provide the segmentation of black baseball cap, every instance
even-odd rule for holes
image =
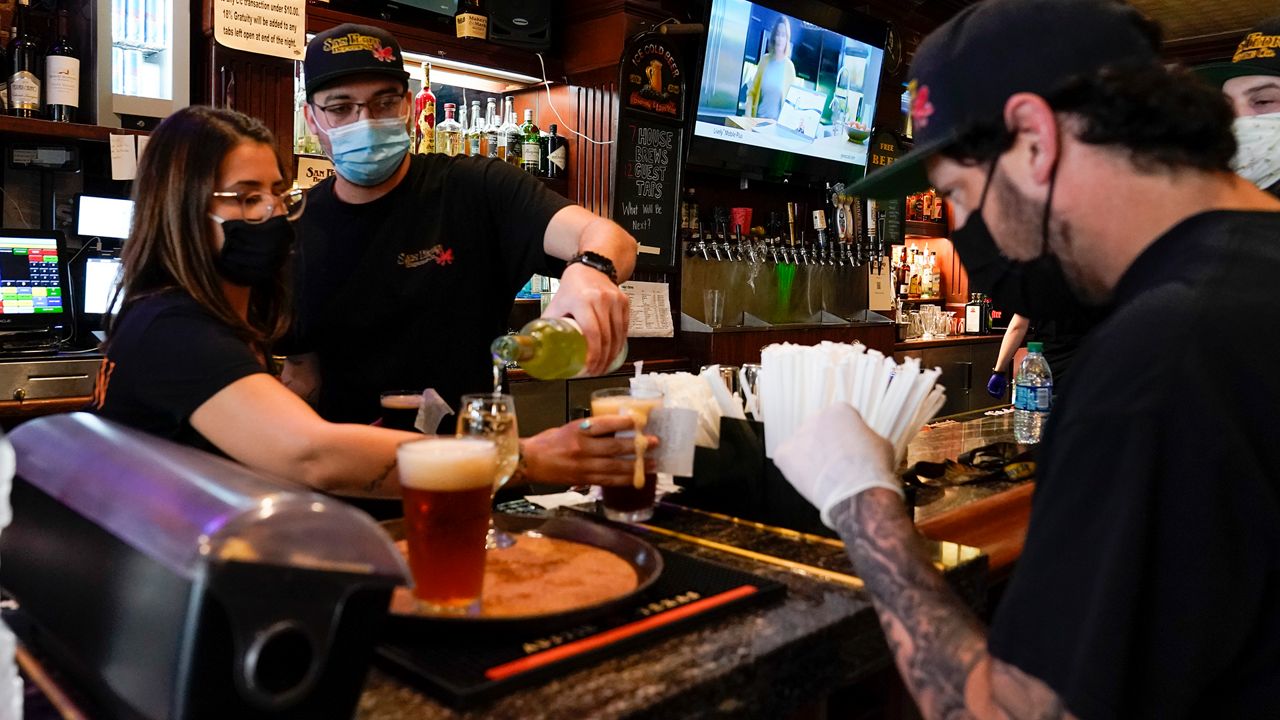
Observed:
[[[409,74],[404,70],[402,51],[397,41],[389,32],[374,26],[346,23],[316,35],[307,45],[304,62],[305,90],[308,97],[333,81],[349,75],[374,73],[395,77],[407,85]]]
[[[1120,0],[986,0],[967,7],[924,39],[912,60],[909,87],[914,139],[914,149],[889,165],[878,167],[848,190],[852,194],[876,198],[901,197],[930,187],[923,162],[979,124],[1000,120],[1008,97],[1023,91],[1046,96],[1073,77],[1092,75],[1109,66],[1158,64],[1159,28]]]
[[[1240,42],[1230,62],[1211,63],[1194,68],[1194,72],[1211,84],[1219,87],[1227,81],[1237,77],[1260,75],[1267,76],[1280,76],[1280,16],[1265,21],[1248,32]]]

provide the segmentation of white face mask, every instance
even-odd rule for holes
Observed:
[[[1238,174],[1263,189],[1269,188],[1280,181],[1280,113],[1270,113],[1262,115],[1239,117],[1234,120],[1233,129],[1238,145],[1237,153],[1232,161],[1232,169]]]

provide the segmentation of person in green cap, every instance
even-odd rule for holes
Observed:
[[[1210,64],[1196,68],[1196,72],[1210,84],[1220,87],[1230,103],[1236,116],[1233,129],[1239,147],[1232,164],[1237,173],[1271,193],[1280,196],[1280,15],[1260,23],[1242,38],[1230,61]]]

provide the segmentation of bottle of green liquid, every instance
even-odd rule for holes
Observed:
[[[533,119],[533,109],[524,109],[524,122],[521,127],[522,139],[522,155],[521,166],[525,171],[535,175],[539,174],[541,170],[541,140],[540,131]]]
[[[538,318],[525,325],[518,334],[501,336],[492,342],[491,351],[496,361],[519,363],[520,367],[534,377],[545,380],[573,378],[582,374],[586,363],[587,343],[577,323],[569,318]],[[605,372],[612,372],[618,369],[626,359],[627,348],[625,344]]]

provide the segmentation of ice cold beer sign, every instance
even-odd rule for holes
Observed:
[[[613,219],[640,242],[639,267],[673,270],[676,257],[676,224],[683,153],[684,83],[679,49],[668,46],[664,37],[647,35],[633,40],[623,52],[619,85],[624,91],[616,144]]]

